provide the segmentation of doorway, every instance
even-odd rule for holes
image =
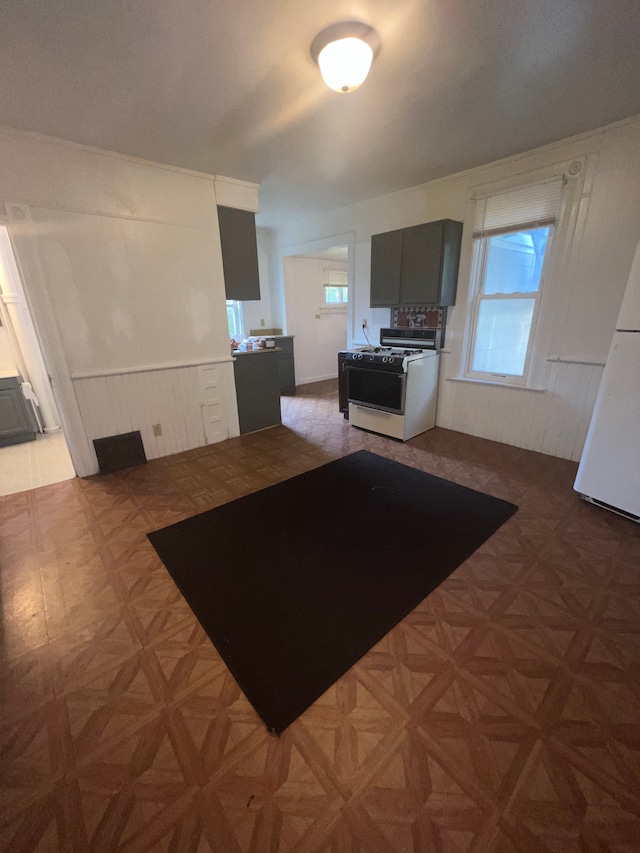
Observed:
[[[12,494],[74,478],[75,473],[51,388],[47,371],[6,226],[0,226],[0,495]]]
[[[334,378],[338,375],[337,352],[346,349],[348,333],[349,297],[352,290],[349,286],[349,247],[347,243],[301,252],[283,257],[284,309],[287,333],[295,336],[296,366],[296,381],[298,385]]]

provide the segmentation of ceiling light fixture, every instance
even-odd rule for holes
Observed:
[[[372,27],[360,22],[349,21],[336,23],[324,28],[312,41],[310,51],[312,59],[319,65],[322,76],[328,87],[339,93],[347,93],[355,90],[363,83],[367,76],[372,62],[379,52],[381,44],[379,35]]]

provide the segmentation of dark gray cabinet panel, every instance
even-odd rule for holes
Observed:
[[[226,207],[218,206],[218,214],[226,294],[227,299],[243,301],[260,300],[260,292],[255,217],[253,212]]]
[[[421,305],[438,304],[440,275],[442,230],[438,223],[431,223],[404,229],[402,237],[401,304],[406,305],[416,304]]]
[[[275,352],[259,352],[236,356],[234,370],[240,430],[241,435],[281,423],[279,379],[279,354]]]
[[[35,428],[27,408],[28,404],[23,395],[17,378],[0,379],[0,447],[27,441],[35,440]]]
[[[372,236],[371,271],[371,307],[382,307],[438,305],[443,306],[455,304],[462,227],[462,223],[449,220],[441,220]],[[396,253],[399,259],[396,263]]]
[[[295,368],[294,361],[293,336],[276,337],[276,345],[281,350],[279,354],[279,387],[281,392],[286,392],[295,389]]]
[[[399,304],[402,244],[403,230],[373,235],[371,241],[371,307],[383,307]]]
[[[338,374],[339,396],[339,410],[347,420],[348,418],[348,397],[347,374],[347,367],[346,352],[338,352]]]

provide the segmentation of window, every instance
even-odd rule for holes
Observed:
[[[230,337],[235,338],[243,336],[243,331],[242,314],[240,302],[236,300],[226,300],[228,325]]]
[[[323,274],[324,306],[335,307],[346,306],[348,303],[348,293],[347,270],[342,270],[324,268]]]
[[[473,303],[470,318],[467,377],[522,383],[526,381],[544,277],[545,267],[553,234],[563,185],[558,179],[548,183],[535,185],[477,200],[475,215],[472,278]]]

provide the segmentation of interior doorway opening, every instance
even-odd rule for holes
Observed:
[[[338,377],[337,353],[347,347],[349,309],[352,289],[349,283],[349,247],[346,243],[326,248],[306,251],[283,257],[284,309],[287,333],[295,336],[296,358],[296,382],[299,385]]]
[[[41,348],[25,294],[7,226],[0,226],[0,495],[12,494],[74,478],[75,474]]]

